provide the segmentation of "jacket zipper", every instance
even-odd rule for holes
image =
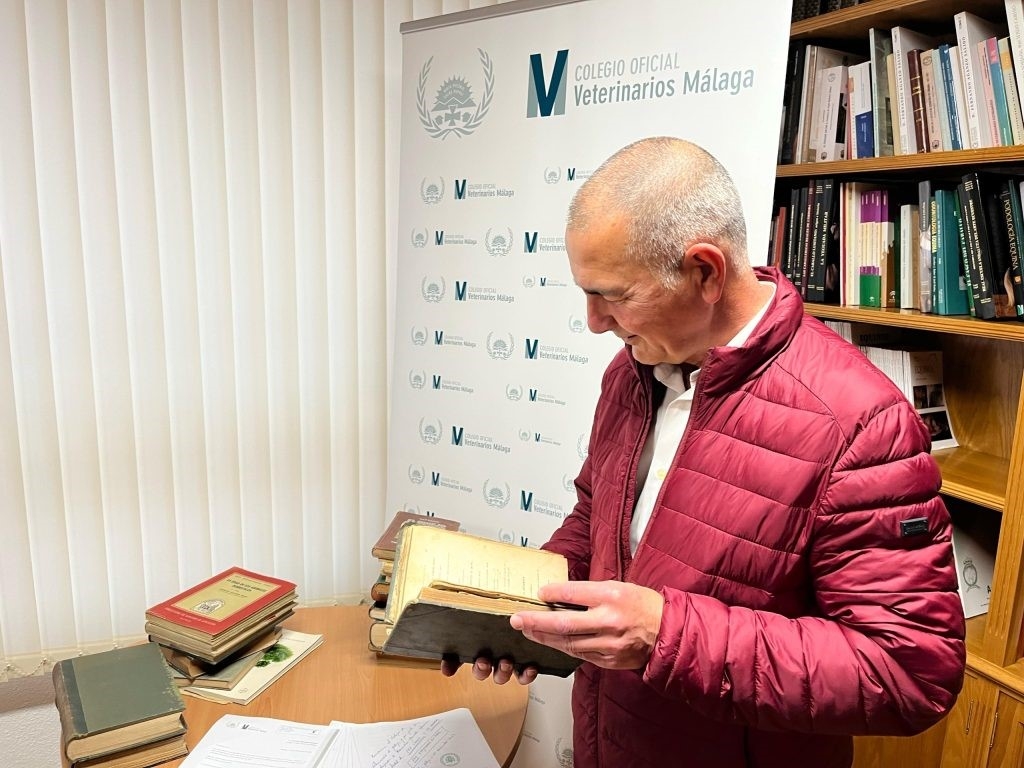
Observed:
[[[697,380],[691,405],[688,420],[678,447],[666,472],[665,478],[660,488],[643,534],[637,545],[638,552],[645,543],[660,508],[661,502],[666,489],[668,478],[676,467],[692,432],[694,422],[702,399],[703,391],[702,381],[707,380],[705,375],[699,375]],[[623,580],[627,582],[633,565],[632,553],[630,553],[628,569],[624,571]],[[699,369],[702,374],[706,374],[707,366],[706,364]],[[651,425],[649,421],[646,429],[649,434]]]

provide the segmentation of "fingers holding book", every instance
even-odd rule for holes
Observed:
[[[482,653],[475,660],[471,668],[472,675],[478,680],[482,681],[492,676],[495,684],[505,684],[514,676],[519,684],[528,685],[536,679],[538,672],[536,667],[530,665],[524,666],[517,666],[512,659],[503,657],[495,663],[489,654]],[[448,676],[454,675],[461,665],[457,658],[451,657],[442,658],[441,670],[443,675]]]
[[[574,581],[544,585],[540,591],[540,599],[553,604],[587,608],[580,611],[520,611],[510,618],[511,627],[521,630],[528,639],[551,647],[604,668],[613,669],[640,669],[647,665],[661,624],[664,601],[658,592],[638,585],[614,581],[596,582]]]

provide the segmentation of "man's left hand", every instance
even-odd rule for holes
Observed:
[[[664,601],[658,592],[638,585],[615,581],[594,582],[572,581],[549,584],[540,588],[539,597],[546,602],[572,604],[586,607],[587,611],[527,611],[514,614],[510,620],[513,628],[520,629],[530,639],[558,649],[601,667],[611,669],[639,669],[645,667],[650,657],[661,623]]]

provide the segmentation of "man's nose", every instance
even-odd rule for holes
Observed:
[[[587,314],[588,326],[591,332],[598,334],[606,332],[612,329],[614,325],[614,320],[611,315],[607,312],[607,303],[602,296],[587,294]]]

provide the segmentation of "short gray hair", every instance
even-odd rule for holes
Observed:
[[[729,174],[717,159],[696,144],[674,137],[652,137],[637,141],[619,150],[601,165],[574,196],[567,217],[567,230],[583,230],[599,217],[616,212],[628,216],[627,258],[646,267],[667,286],[674,284],[678,264],[686,248],[696,242],[710,242],[722,248],[734,270],[749,266],[746,250],[746,225],[738,192]]]

